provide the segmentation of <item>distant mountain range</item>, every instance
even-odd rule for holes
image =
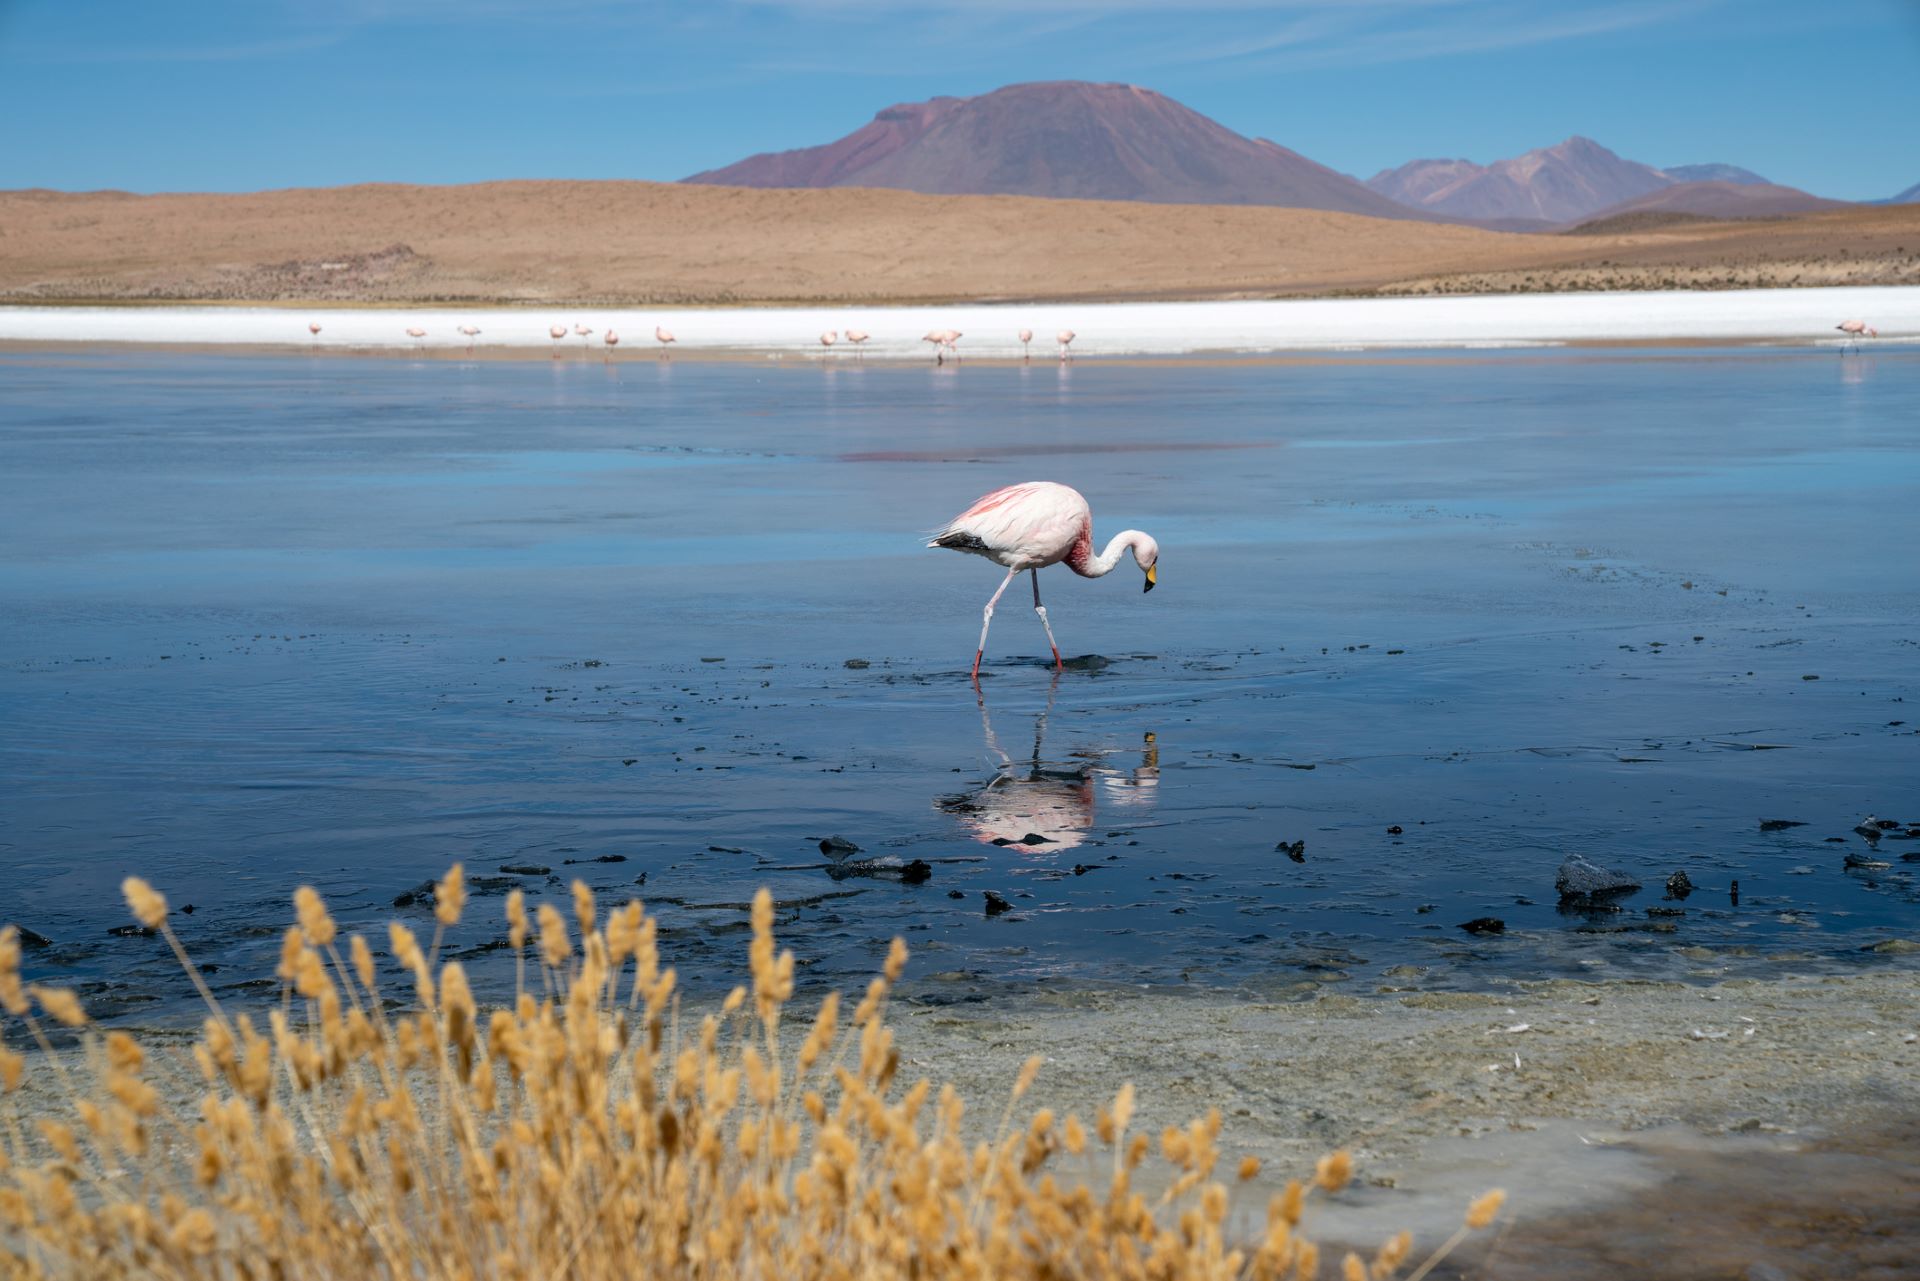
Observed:
[[[935,194],[994,194],[1175,203],[1290,206],[1406,219],[1424,216],[1348,177],[1267,140],[1247,138],[1152,90],[1118,84],[1051,82],[1010,86],[973,98],[941,98],[889,107],[861,129],[827,145],[756,156],[686,178],[685,182],[750,187],[879,187]]]
[[[1920,182],[1915,185],[1879,203],[1890,204],[1897,204],[1920,203]]]
[[[1064,81],[1014,85],[971,98],[943,97],[888,107],[863,128],[828,144],[755,156],[683,179],[689,183],[768,188],[876,187],[935,194],[991,194],[1191,204],[1266,205],[1470,223],[1509,229],[1544,230],[1625,214],[1732,217],[1798,214],[1839,205],[1733,165],[1713,162],[1662,168],[1626,159],[1583,136],[1483,166],[1463,159],[1415,160],[1361,182],[1266,139],[1248,138],[1152,90],[1128,85]],[[1885,203],[1920,202],[1919,185]]]

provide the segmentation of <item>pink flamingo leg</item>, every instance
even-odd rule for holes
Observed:
[[[1056,674],[1064,670],[1061,656],[1050,627],[1047,612],[1040,599],[1037,570],[1031,572],[1034,599],[1034,608],[1046,632],[1055,662]]]
[[[995,605],[1019,572],[1017,569],[1009,569],[1007,576],[986,605],[983,612],[983,628],[970,675],[975,684],[978,685],[978,673]]]

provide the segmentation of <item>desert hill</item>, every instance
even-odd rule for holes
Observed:
[[[1207,297],[1920,282],[1920,205],[1863,206],[1778,221],[1697,222],[1640,233],[1555,236],[1504,234],[1464,226],[1260,206],[1188,206],[987,196],[931,196],[887,190],[759,190],[658,183],[534,181],[438,187],[377,185],[227,195],[0,192],[0,302],[197,301],[371,304],[474,303],[687,304]]]

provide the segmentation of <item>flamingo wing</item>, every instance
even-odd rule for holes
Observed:
[[[1069,487],[1050,482],[1027,482],[997,489],[983,496],[932,536],[929,546],[973,552],[1014,568],[1042,567],[1066,558],[1078,541],[1090,536],[1090,511],[1082,495]]]

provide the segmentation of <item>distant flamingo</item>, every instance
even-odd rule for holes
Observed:
[[[312,335],[315,346],[317,346],[317,339],[322,330],[322,326],[317,322],[309,322],[308,327],[311,336]]]
[[[938,330],[932,330],[923,336],[923,341],[932,345],[936,354],[936,363],[944,363],[944,331]]]
[[[663,359],[669,346],[677,341],[673,333],[662,326],[657,326],[655,332],[656,341],[660,343]]]
[[[845,333],[846,340],[855,346],[856,351],[863,350],[863,346],[868,340],[870,336],[867,331],[852,329],[848,329]]]
[[[1024,482],[987,493],[933,535],[928,545],[981,555],[1007,568],[1007,576],[985,606],[982,631],[971,673],[975,686],[995,605],[1016,576],[1023,571],[1033,573],[1034,608],[1046,632],[1058,672],[1062,665],[1045,608],[1040,602],[1037,569],[1060,563],[1083,577],[1098,578],[1110,572],[1129,549],[1145,572],[1145,591],[1151,591],[1157,582],[1158,543],[1145,533],[1129,529],[1114,536],[1098,558],[1092,555],[1092,526],[1090,508],[1082,495],[1068,486],[1050,482]]]
[[[1030,360],[1030,350],[1029,345],[1034,335],[1032,330],[1028,328],[1023,328],[1018,331],[1018,338],[1023,347],[1023,360]]]
[[[1849,341],[1842,346],[1843,354],[1850,346],[1857,351],[1859,340],[1862,336],[1877,337],[1877,330],[1870,326],[1862,319],[1850,319],[1836,326],[1837,330],[1847,335]]]
[[[593,328],[580,324],[576,324],[573,330],[574,334],[583,338],[583,351],[588,350],[588,345],[594,332]]]
[[[606,351],[605,363],[610,363],[612,351],[618,345],[620,338],[616,331],[610,328],[603,336],[603,341]]]
[[[469,325],[458,326],[457,331],[467,338],[467,354],[472,356],[474,347],[474,338],[482,332],[480,328]]]
[[[1062,362],[1070,359],[1070,347],[1076,336],[1075,332],[1070,329],[1062,328],[1057,335],[1057,341],[1059,345],[1059,357]]]
[[[408,327],[405,331],[406,335],[415,340],[416,350],[420,347],[427,331],[419,327]]]
[[[554,325],[549,328],[550,337],[553,341],[553,358],[558,359],[560,355],[560,342],[566,338],[568,334],[567,327],[560,325]]]
[[[819,336],[819,340],[823,348],[831,349],[839,337],[837,331],[828,330],[830,331],[823,331]]]

